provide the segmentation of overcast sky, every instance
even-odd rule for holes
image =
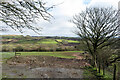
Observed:
[[[92,6],[105,7],[112,6],[117,9],[118,7],[118,3],[120,0],[42,0],[46,2],[47,2],[48,7],[49,5],[53,5],[53,4],[57,5],[56,7],[51,10],[50,9],[50,13],[55,17],[53,18],[51,18],[51,22],[50,23],[45,21],[39,22],[38,22],[37,26],[41,26],[43,28],[41,32],[40,31],[41,35],[39,36],[64,36],[75,37],[77,36],[73,33],[75,29],[75,28],[74,24],[70,23],[69,20],[73,18],[72,17],[76,14],[80,13],[81,11],[86,9],[86,7],[94,7]],[[23,33],[18,32],[20,31],[15,31],[10,28],[9,28],[7,32],[2,32],[2,35],[25,35],[38,36],[38,34],[33,32],[33,31],[28,29],[24,29],[25,32]],[[1,24],[0,27],[5,26],[7,26],[2,23],[0,23]]]

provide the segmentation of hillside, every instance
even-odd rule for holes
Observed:
[[[2,40],[1,38],[2,46],[2,51],[15,51],[13,50],[20,51],[64,51],[73,50],[77,50],[75,49],[79,44],[79,38],[65,37],[58,37],[54,36],[56,37],[46,36],[48,37],[44,36],[32,36],[26,35],[28,36],[18,35],[2,35]]]

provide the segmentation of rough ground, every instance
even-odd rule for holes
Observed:
[[[12,57],[12,58],[6,61],[6,63],[2,65],[3,75],[4,79],[5,77],[12,78],[22,78],[20,77],[25,78],[83,78],[82,73],[83,75],[83,71],[82,67],[86,66],[90,66],[89,65],[85,60],[81,59],[69,59],[53,57],[43,56],[15,56],[17,57]]]

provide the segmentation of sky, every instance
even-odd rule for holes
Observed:
[[[120,0],[44,0],[43,1],[48,3],[45,5],[49,6],[54,4],[56,5],[58,6],[56,6],[51,10],[48,12],[52,14],[54,18],[53,19],[52,17],[50,22],[44,21],[38,21],[36,25],[37,26],[38,26],[42,27],[42,31],[38,33],[42,34],[40,35],[39,35],[33,31],[29,29],[23,29],[24,33],[20,33],[19,31],[16,31],[8,27],[4,23],[0,22],[0,27],[4,26],[5,28],[6,26],[8,31],[2,32],[0,33],[3,35],[23,35],[40,36],[60,36],[73,37],[77,37],[76,33],[75,35],[74,33],[75,29],[76,29],[74,24],[70,23],[69,19],[70,21],[74,15],[80,13],[80,12],[85,10],[87,6],[88,7],[107,7],[112,6],[117,9],[118,9],[118,3]]]

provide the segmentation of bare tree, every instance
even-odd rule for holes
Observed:
[[[56,5],[50,6],[52,7],[47,7],[46,4],[47,3],[45,3],[40,0],[1,0],[0,3],[0,21],[4,22],[6,24],[11,27],[11,28],[15,30],[19,30],[21,33],[23,28],[27,28],[32,30],[36,32],[42,29],[37,27],[38,26],[35,26],[31,25],[37,21],[35,20],[40,20],[40,19],[44,20],[49,21],[52,16],[48,11],[50,9],[54,7]]]
[[[116,41],[117,40],[116,37],[120,36],[119,34],[120,32],[118,29],[119,25],[120,27],[120,22],[118,22],[118,10],[114,10],[112,7],[104,8],[92,7],[94,8],[87,8],[85,9],[87,10],[83,11],[77,15],[75,15],[71,21],[71,22],[75,24],[78,30],[75,33],[80,36],[80,37],[83,41],[85,44],[87,48],[87,49],[92,56],[96,67],[97,67],[98,50],[102,49],[107,46],[114,44]]]

